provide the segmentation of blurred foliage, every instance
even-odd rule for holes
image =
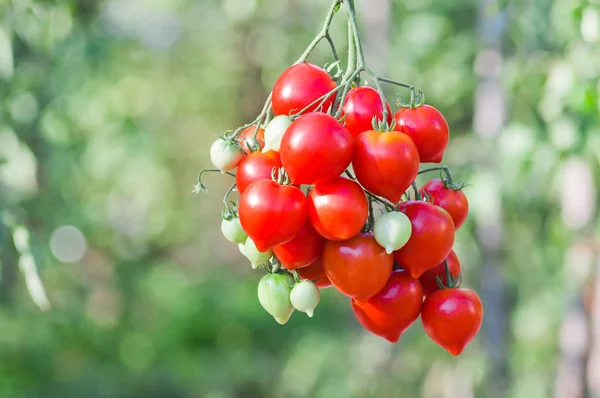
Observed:
[[[456,250],[463,264],[467,284],[486,293],[491,270],[496,270],[502,303],[489,296],[484,330],[460,358],[453,358],[427,338],[418,321],[395,346],[364,332],[353,318],[347,299],[327,289],[313,319],[297,313],[281,328],[259,306],[255,290],[258,277],[219,232],[220,196],[228,183],[223,178],[210,180],[210,194],[199,197],[190,194],[197,171],[209,165],[208,148],[216,134],[254,119],[278,74],[297,58],[319,28],[327,5],[318,0],[159,0],[0,0],[0,301],[0,397],[468,397],[551,397],[554,390],[560,354],[561,324],[594,272],[594,236],[598,234],[597,193],[600,152],[600,3],[592,0],[479,1],[393,0],[390,5],[388,40],[383,73],[422,88],[428,100],[446,115],[453,135],[446,160],[467,183],[472,214],[457,236]],[[34,279],[25,280],[24,253],[32,254],[53,309],[41,313],[27,292],[36,288]],[[313,54],[313,63],[329,62],[326,45]],[[30,235],[26,252],[20,245],[18,225]],[[345,33],[342,16],[332,27],[337,40]],[[498,256],[498,268],[485,268],[491,253]],[[361,17],[375,12],[357,0]],[[494,386],[498,365],[506,382]]]

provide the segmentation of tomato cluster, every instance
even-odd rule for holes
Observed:
[[[240,195],[237,205],[229,204],[226,197],[221,230],[227,239],[237,244],[255,268],[263,268],[267,273],[257,285],[260,304],[281,324],[287,323],[295,308],[312,316],[319,301],[319,290],[332,286],[349,298],[351,308],[360,324],[370,332],[395,343],[420,315],[426,334],[452,354],[458,355],[479,330],[482,320],[482,303],[474,291],[460,287],[460,262],[453,250],[455,231],[463,225],[468,213],[468,203],[461,184],[454,183],[447,167],[439,166],[419,171],[421,163],[441,163],[449,138],[449,128],[442,114],[432,106],[417,103],[393,113],[379,90],[366,86],[352,86],[345,97],[336,93],[336,83],[326,70],[304,62],[288,68],[275,83],[271,99],[273,117],[269,123],[240,127],[238,133],[217,139],[211,150],[211,159],[219,171],[229,173],[236,169],[235,184]],[[415,183],[417,175],[436,170],[444,177],[428,181],[418,190]],[[383,213],[376,218],[375,209]]]

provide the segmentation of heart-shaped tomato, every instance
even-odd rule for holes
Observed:
[[[404,212],[411,222],[412,226],[412,232],[407,244],[394,253],[397,264],[408,271],[415,278],[420,277],[423,273],[439,264],[449,255],[453,245],[455,236],[455,228],[451,217],[445,210],[430,203],[422,201],[407,201],[399,204],[399,211]]]
[[[253,241],[259,251],[264,252],[276,246],[292,240],[300,231],[307,220],[307,206],[305,194],[298,188],[293,186],[280,185],[271,180],[261,179],[253,182],[248,186],[240,197],[239,204],[239,216],[241,224],[244,230]]]
[[[394,203],[398,202],[403,194],[407,190],[418,175],[419,167],[419,155],[416,147],[409,136],[396,132],[381,132],[370,130],[359,135],[355,141],[355,148],[352,162],[356,177],[363,187],[375,194],[384,197]]]
[[[332,284],[342,293],[353,298],[361,305],[379,292],[385,285],[390,275],[393,265],[393,256],[386,253],[385,249],[378,244],[371,233],[367,234],[360,234],[350,239],[343,241],[330,241],[326,242],[323,253],[323,262],[325,271]]]
[[[403,270],[394,271],[381,291],[362,305],[357,304],[355,300],[351,300],[353,310],[356,317],[364,328],[374,334],[384,338],[393,343],[397,342],[403,332],[407,330],[418,317],[421,310],[423,293],[419,281]]]

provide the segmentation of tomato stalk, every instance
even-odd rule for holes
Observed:
[[[460,274],[455,278],[453,277],[449,268],[447,258],[444,262],[444,274],[447,282],[445,286],[442,279],[438,274],[436,277],[436,283],[440,289],[446,289],[459,288],[462,280],[462,274]]]
[[[446,166],[437,166],[429,168],[422,170],[420,170],[418,174],[420,175],[429,172],[436,171],[440,171],[444,173],[445,177],[442,176],[441,178],[444,183],[445,187],[457,191],[461,190],[465,187],[465,183],[462,181],[454,182],[449,168]]]
[[[202,180],[202,176],[204,173],[211,172],[216,172],[220,173],[222,172],[218,169],[204,169],[199,172],[197,179],[198,183],[194,186],[193,193],[197,194],[201,192],[206,193],[207,191],[207,186]],[[235,177],[235,174],[234,174],[230,172],[226,172],[224,173],[230,176]]]

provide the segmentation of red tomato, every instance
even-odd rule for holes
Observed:
[[[423,294],[421,286],[418,280],[411,277],[406,271],[400,270],[393,272],[383,289],[361,306],[351,299],[352,308],[356,317],[364,328],[374,334],[384,338],[393,343],[397,342],[403,332],[407,330],[419,316],[422,306]]]
[[[268,151],[266,152],[254,152],[249,154],[239,163],[236,175],[236,183],[239,193],[242,194],[248,185],[252,182],[259,179],[271,179],[271,173],[274,167],[281,168],[281,162],[279,154],[274,151]]]
[[[436,205],[442,208],[448,212],[452,218],[457,231],[463,224],[468,216],[469,205],[466,196],[462,190],[454,190],[450,188],[446,188],[443,181],[440,179],[434,179],[421,186],[420,193],[425,197],[429,197],[427,200]]]
[[[327,288],[332,286],[331,282],[327,276],[325,272],[321,256],[310,265],[298,269],[298,273],[301,278],[310,280],[314,282],[316,286],[320,289]]]
[[[474,291],[464,288],[440,289],[426,297],[422,308],[421,317],[424,328],[431,339],[454,355],[459,355],[467,344],[473,339],[478,332],[482,324],[483,310],[480,298]]]
[[[449,128],[447,122],[441,113],[435,108],[429,105],[423,105],[413,109],[407,108],[403,108],[397,111],[394,116],[396,121],[396,130],[407,134],[414,142],[419,152],[420,161],[424,163],[427,162],[440,163],[442,159],[449,140]]]
[[[353,150],[353,139],[349,132],[332,116],[322,113],[309,113],[300,117],[289,126],[282,139],[280,150],[282,163],[290,178],[293,183],[310,185],[331,180],[341,175],[351,162]]]
[[[309,222],[306,222],[301,231],[289,242],[273,248],[274,253],[280,261],[283,266],[289,270],[293,270],[302,267],[304,267],[314,262],[317,258],[321,256],[325,241],[323,237],[316,232]]]
[[[243,151],[247,154],[252,153],[247,143],[246,139],[251,138],[253,134],[256,127],[254,126],[250,126],[240,132],[237,139]],[[256,137],[261,149],[265,146],[264,134],[264,129],[259,128]]]
[[[272,102],[273,110],[275,115],[288,115],[296,114],[309,105],[335,88],[336,84],[329,74],[321,68],[315,65],[308,63],[301,63],[290,67],[281,74],[274,85],[272,95]],[[333,103],[335,99],[335,94],[333,94],[325,100],[323,107],[319,110],[326,112]],[[315,111],[319,102],[306,111],[311,112]]]
[[[357,303],[362,305],[381,290],[385,285],[390,276],[393,265],[393,256],[386,253],[384,248],[377,243],[371,233],[367,234],[360,234],[348,240],[342,241],[326,241],[323,253],[323,262],[325,271],[332,284],[342,293],[355,299]]]
[[[368,215],[368,202],[365,194],[359,184],[347,178],[339,177],[333,180],[315,185],[308,197],[308,213],[309,221],[319,234],[329,240],[343,240],[348,239],[358,234],[365,225]]]
[[[239,216],[242,227],[255,244],[257,249],[262,252],[267,251],[273,247],[291,241],[300,231],[307,220],[307,209],[306,198],[299,188],[292,186],[282,186],[271,180],[262,179],[255,181],[248,185],[239,200]]]
[[[345,126],[355,139],[362,132],[373,129],[372,122],[375,116],[379,122],[383,120],[383,108],[381,98],[377,90],[367,86],[361,86],[350,90],[346,98],[342,111],[344,116]],[[388,124],[391,124],[393,115],[389,105],[386,100],[386,106],[388,114],[387,119]]]
[[[355,148],[352,163],[358,181],[369,191],[377,195],[382,196],[394,203],[399,201],[403,193],[407,190],[418,175],[419,167],[419,157],[417,149],[414,144],[408,136],[394,132],[380,132],[369,130],[359,135],[355,141]]]
[[[440,290],[436,280],[436,276],[440,276],[445,287],[448,283],[446,276],[444,262],[441,262],[440,264],[422,274],[419,278],[419,280],[423,288],[423,294],[428,295],[435,291]],[[447,261],[450,272],[453,278],[457,278],[461,272],[461,267],[460,262],[453,249],[445,260]]]
[[[450,254],[454,242],[455,232],[451,217],[446,211],[430,203],[421,201],[408,201],[400,203],[399,210],[407,215],[412,225],[412,234],[406,245],[394,253],[397,264],[408,271],[414,278],[418,278],[426,271],[434,267],[441,262]]]

